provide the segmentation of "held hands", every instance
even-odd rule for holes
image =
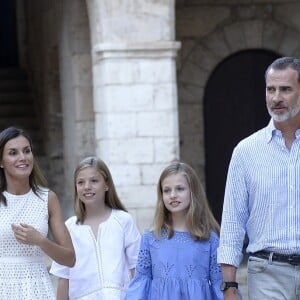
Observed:
[[[40,232],[39,232],[32,226],[22,223],[20,225],[12,224],[11,226],[14,233],[14,235],[16,239],[19,243],[33,245],[39,245],[44,237],[43,236]]]

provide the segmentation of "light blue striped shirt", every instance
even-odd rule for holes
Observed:
[[[253,252],[264,250],[285,254],[300,254],[300,130],[296,130],[296,137],[290,150],[285,145],[281,132],[275,128],[272,119],[268,125],[240,142],[234,149],[229,167],[225,191],[224,203],[221,227],[220,244],[218,251],[218,262],[238,267],[242,259],[242,250],[245,232],[247,232],[249,243],[246,252]]]

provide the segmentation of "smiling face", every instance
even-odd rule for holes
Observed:
[[[186,178],[183,174],[179,173],[175,173],[169,175],[163,180],[161,185],[163,202],[167,210],[171,212],[172,214],[177,213],[187,212],[190,205],[191,199],[190,194],[190,188],[188,182]]]
[[[98,205],[100,202],[104,204],[105,200],[105,194],[108,188],[107,184],[103,176],[93,167],[87,167],[79,171],[75,182],[77,194],[79,199],[84,203],[86,207],[93,205]]]
[[[1,168],[3,168],[8,185],[10,180],[15,179],[28,179],[28,181],[33,168],[33,160],[34,162],[33,154],[31,149],[30,142],[23,136],[19,136],[12,139],[7,142],[3,148],[3,152],[1,164]]]
[[[271,69],[268,73],[266,77],[266,101],[268,112],[275,122],[280,123],[288,121],[296,118],[300,118],[300,85],[298,81],[298,72],[291,68],[288,68],[283,70],[277,70]]]

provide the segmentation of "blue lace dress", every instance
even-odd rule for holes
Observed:
[[[221,269],[217,262],[216,253],[219,242],[219,238],[216,233],[212,232],[209,241],[195,241],[188,232],[181,232],[175,231],[172,238],[168,240],[166,231],[163,231],[161,239],[157,239],[152,231],[147,231],[142,237],[141,245],[134,279],[131,282],[126,296],[126,300],[216,300],[223,299],[223,295],[220,289],[222,278]]]

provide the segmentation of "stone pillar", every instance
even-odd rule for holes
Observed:
[[[94,60],[93,66],[94,99],[96,146],[97,155],[107,163],[112,173],[119,195],[126,206],[135,217],[139,228],[143,230],[151,225],[156,199],[156,184],[162,168],[171,161],[179,158],[178,118],[176,76],[175,57],[180,44],[174,41],[174,1],[133,1],[101,0],[89,2],[89,9],[94,28],[92,35]],[[98,8],[100,17],[96,18]]]
[[[73,209],[73,195],[74,185],[73,178],[74,170],[81,159],[86,156],[94,155],[95,149],[93,95],[92,78],[92,64],[89,27],[87,7],[84,1],[80,0],[65,0],[58,5],[63,5],[60,28],[59,51],[60,60],[59,64],[60,68],[60,88],[62,100],[62,110],[64,149],[64,163],[63,167],[65,179],[64,186],[64,200],[62,204],[66,217],[74,214]]]

